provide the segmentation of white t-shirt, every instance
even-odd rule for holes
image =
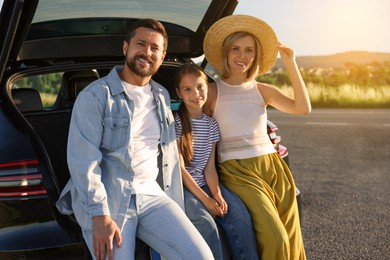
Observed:
[[[134,101],[134,113],[131,121],[132,153],[132,166],[135,174],[133,184],[133,193],[138,194],[158,195],[163,193],[163,192],[156,180],[159,171],[157,158],[159,154],[158,147],[160,140],[160,124],[157,109],[157,105],[154,99],[150,84],[143,86],[138,86],[132,85],[126,82],[122,81],[127,93]]]

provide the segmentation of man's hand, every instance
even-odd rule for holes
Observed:
[[[110,216],[94,216],[93,219],[93,240],[94,254],[97,260],[104,260],[107,254],[109,260],[113,260],[113,241],[115,237],[117,246],[120,247],[122,242],[122,238],[121,235],[120,230],[116,224]]]

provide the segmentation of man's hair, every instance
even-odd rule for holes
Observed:
[[[126,42],[128,42],[129,43],[131,39],[135,36],[135,33],[136,29],[143,27],[144,28],[148,28],[153,30],[159,33],[163,36],[164,40],[164,44],[163,49],[164,47],[164,53],[167,49],[168,43],[168,37],[165,28],[162,23],[156,20],[152,19],[141,19],[131,24],[131,25],[128,30],[126,38]]]

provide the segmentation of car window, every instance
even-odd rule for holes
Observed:
[[[38,91],[42,101],[42,105],[44,109],[50,109],[54,104],[58,96],[61,85],[61,81],[63,73],[49,73],[47,74],[38,75],[32,76],[28,76],[21,78],[17,79],[12,85],[11,89],[26,88],[30,89],[34,89]]]
[[[220,78],[220,74],[218,72],[211,64],[207,63],[204,69],[205,72],[215,80],[219,78]]]
[[[95,17],[106,18],[126,17],[139,18],[148,18],[152,17],[158,20],[181,25],[193,31],[197,29],[209,6],[212,0],[179,0],[168,0],[164,1],[156,0],[150,0],[146,1],[142,0],[135,1],[121,0],[110,1],[76,0],[40,0],[33,21],[33,23],[74,18],[91,18]]]
[[[204,55],[194,58],[192,58],[192,61],[197,64],[205,68],[204,69],[205,73],[215,80],[216,79],[220,78],[220,75],[216,69],[210,64],[206,60]]]

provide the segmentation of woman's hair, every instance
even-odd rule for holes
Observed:
[[[191,120],[184,102],[182,102],[179,107],[177,111],[181,122],[182,134],[181,139],[179,144],[179,148],[184,159],[185,165],[190,165],[193,159],[192,136],[192,131]],[[192,64],[185,64],[180,67],[176,73],[175,78],[175,86],[178,91],[180,91],[180,83],[183,77],[190,74],[197,76],[195,77],[200,77],[204,79],[207,84],[208,78],[201,67],[195,64],[191,63]]]
[[[224,41],[222,47],[222,62],[221,77],[224,78],[229,78],[231,74],[230,68],[228,62],[228,54],[233,44],[238,40],[243,38],[247,36],[251,36],[254,39],[255,43],[255,55],[254,60],[251,67],[248,71],[247,79],[254,79],[257,75],[260,68],[260,64],[258,64],[258,58],[260,54],[260,44],[256,37],[255,37],[251,34],[247,32],[243,32],[239,31],[241,32],[236,32],[229,35]]]

